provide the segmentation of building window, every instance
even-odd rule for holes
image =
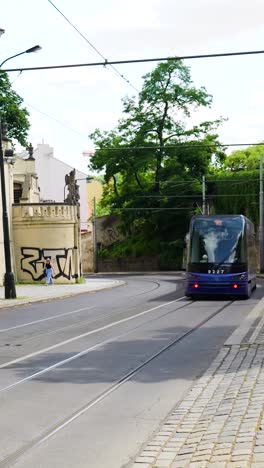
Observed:
[[[14,202],[15,204],[19,204],[20,202],[20,200],[22,196],[22,183],[16,183],[15,181],[14,186]]]

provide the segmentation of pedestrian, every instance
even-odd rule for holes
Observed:
[[[47,257],[44,268],[44,272],[46,279],[46,285],[51,284],[53,284],[53,277],[54,271],[53,267],[51,263],[51,259]]]

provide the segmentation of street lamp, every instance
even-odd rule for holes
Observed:
[[[0,65],[0,69],[2,67],[4,63],[5,63],[9,60],[21,55],[28,53],[31,53],[36,52],[42,49],[41,48],[39,45],[35,45],[37,46],[34,46],[24,51],[9,57],[3,61]]]
[[[5,30],[1,28],[0,29],[0,38],[5,32]]]
[[[3,128],[0,117],[0,174],[1,184],[2,206],[3,235],[4,239],[5,268],[4,284],[5,286],[5,299],[16,299],[16,292],[14,275],[12,271],[11,252],[10,244],[9,223],[7,206],[6,193],[5,174],[4,161],[4,157],[8,158],[13,157],[13,153],[9,150],[4,153],[3,148],[3,140],[9,141]],[[19,53],[7,58],[0,65],[0,67],[9,60],[20,55],[27,53],[36,52],[42,48],[38,45]]]

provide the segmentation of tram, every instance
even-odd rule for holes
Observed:
[[[249,219],[242,215],[199,215],[192,217],[190,224],[187,258],[186,279],[186,287],[185,292],[186,296],[190,297],[220,295],[237,296],[245,298],[249,298],[253,289],[256,288],[256,280],[257,260],[254,225]]]

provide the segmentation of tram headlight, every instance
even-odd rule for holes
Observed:
[[[233,276],[233,280],[246,280],[247,276],[246,274],[240,274],[242,275],[237,275]]]

